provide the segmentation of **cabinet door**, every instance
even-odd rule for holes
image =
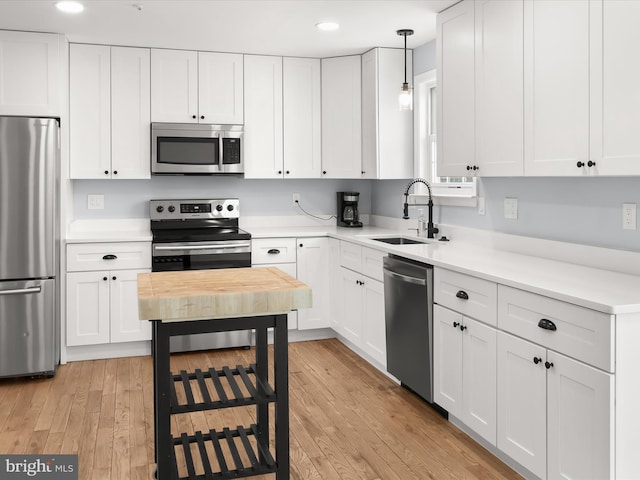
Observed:
[[[382,282],[366,278],[363,278],[364,285],[361,286],[362,290],[362,331],[363,333],[362,344],[364,351],[381,364],[386,366],[386,334],[385,321],[384,298],[384,287]]]
[[[497,352],[497,447],[540,478],[544,478],[546,474],[546,401],[547,397],[546,388],[545,349],[526,341],[498,331]],[[539,359],[537,364],[534,359]]]
[[[362,165],[361,142],[361,55],[350,56],[322,59],[322,172],[323,178],[361,178]]]
[[[302,330],[307,329],[330,327],[330,322],[328,313],[329,295],[328,261],[328,238],[308,238],[298,239],[297,262],[297,269],[298,279],[312,288],[313,303],[311,308],[300,310],[298,314],[298,329]]]
[[[591,80],[591,158],[597,164],[591,169],[602,175],[640,175],[640,133],[637,128],[640,123],[640,98],[637,94],[640,83],[640,64],[629,59],[636,58],[640,39],[640,32],[637,27],[640,20],[640,3],[623,0],[607,0],[603,2],[591,2],[591,23],[592,27],[591,62],[592,67]]]
[[[198,52],[199,102],[199,123],[228,124],[243,124],[243,55],[222,53]]]
[[[151,49],[151,122],[198,123],[198,54],[194,51]]]
[[[70,178],[77,179],[111,178],[111,149],[110,60],[110,47],[97,45],[70,44],[70,78]]]
[[[111,47],[111,154],[112,178],[135,179],[141,179],[150,178],[150,78],[150,50],[145,48]]]
[[[589,0],[526,0],[525,5],[525,49],[525,175],[588,175],[588,166],[578,167],[577,162],[586,163],[589,159],[589,4]]]
[[[110,338],[109,323],[109,274],[106,270],[102,272],[79,272],[67,274],[67,323],[66,328],[67,346],[73,346],[109,343]],[[135,313],[138,309],[134,304]]]
[[[60,115],[60,74],[59,47],[60,37],[54,34],[32,33],[12,31],[0,31],[0,115],[39,116],[49,117]]]
[[[348,340],[357,346],[361,346],[363,342],[363,290],[360,284],[363,277],[359,274],[345,268],[340,268],[340,278],[338,283],[341,291],[341,302],[342,318],[341,327],[338,332]]]
[[[468,0],[455,5],[437,16],[437,108],[438,142],[437,148],[438,174],[442,176],[463,176],[468,174],[467,166],[475,166],[475,117],[474,106],[475,102],[474,29],[474,1]]]
[[[554,352],[549,352],[546,360],[554,364],[547,372],[548,404],[548,479],[602,479],[615,477],[612,452],[614,443],[613,432],[614,399],[613,376]]]
[[[285,57],[283,61],[283,101],[284,135],[284,166],[285,178],[321,178],[321,113],[320,60],[308,58],[293,58]]]
[[[524,148],[523,133],[523,73],[523,1],[482,0],[475,2],[475,73],[476,89],[475,93],[476,105],[476,158],[479,169],[479,175],[492,176],[510,176],[523,175]]]
[[[330,326],[336,333],[341,333],[343,322],[343,318],[342,307],[344,303],[341,281],[340,250],[340,241],[334,238],[329,238],[329,266],[330,292],[329,312],[330,310]]]
[[[362,122],[361,126],[362,130],[362,178],[375,179],[378,177],[377,159],[378,159],[378,142],[377,93],[378,89],[377,66],[377,55],[378,49],[372,49],[362,55]]]
[[[463,315],[434,304],[433,359],[434,357],[434,402],[441,406],[457,418],[462,419],[462,394],[463,380],[462,375],[463,367],[462,363],[463,355],[463,339],[459,327],[462,323]]]
[[[245,109],[244,144],[245,178],[283,178],[283,102],[282,79],[282,57],[244,55],[244,97]]]
[[[147,321],[141,321],[138,316],[138,303],[137,278],[139,273],[147,273],[151,270],[123,270],[109,272],[110,296],[110,337],[111,343],[147,340],[151,340],[151,322]]]
[[[473,430],[492,444],[496,445],[496,363],[497,333],[496,329],[471,319],[464,317],[464,329],[462,337],[462,388],[463,392],[462,403],[462,421]]]

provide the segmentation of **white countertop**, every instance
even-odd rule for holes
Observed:
[[[449,242],[430,241],[424,244],[404,245],[392,245],[370,239],[375,236],[397,236],[415,237],[412,232],[380,227],[346,228],[333,225],[318,225],[320,226],[244,227],[256,238],[293,237],[310,237],[327,236],[356,243],[367,247],[504,284],[611,314],[640,313],[640,275],[623,273],[493,248],[457,237]],[[148,228],[148,220],[75,221],[66,238],[67,243],[111,242],[120,241],[152,241],[152,235]]]

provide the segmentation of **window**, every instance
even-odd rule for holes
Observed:
[[[430,183],[435,203],[446,204],[476,206],[476,179],[472,177],[440,177],[437,173],[437,139],[436,104],[437,100],[436,71],[432,70],[414,77],[414,150],[416,160],[414,170],[414,176],[424,178]],[[417,183],[413,188],[412,203],[426,203],[426,198],[421,198],[428,194],[426,186]]]

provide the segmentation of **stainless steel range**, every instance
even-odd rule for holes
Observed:
[[[239,199],[212,199],[180,200],[150,200],[150,208],[151,230],[153,235],[152,250],[152,268],[153,272],[247,267],[251,267],[251,234],[239,228]],[[238,331],[186,336],[171,337],[171,352],[233,347],[248,347],[251,343],[251,331]]]

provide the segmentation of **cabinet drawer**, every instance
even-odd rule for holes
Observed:
[[[84,271],[130,269],[151,269],[151,242],[115,242],[113,243],[99,243],[71,244],[67,245],[67,271]]]
[[[287,263],[296,262],[296,238],[269,238],[265,239],[252,239],[252,264],[258,265],[260,264]]]
[[[340,241],[340,265],[344,267],[355,271],[360,272],[362,267],[362,246],[348,242]]]
[[[383,280],[383,257],[387,254],[384,252],[366,247],[362,247],[361,268],[362,268],[361,273],[364,275],[382,282]]]
[[[614,333],[614,317],[601,312],[510,287],[500,285],[498,292],[498,326],[504,330],[551,349],[610,372],[614,370],[612,341]],[[546,329],[541,326],[546,323],[552,329],[554,325],[556,330]]]
[[[490,281],[440,268],[435,268],[434,273],[434,302],[447,307],[465,315],[495,326],[497,323],[496,319],[497,305],[497,284]]]

